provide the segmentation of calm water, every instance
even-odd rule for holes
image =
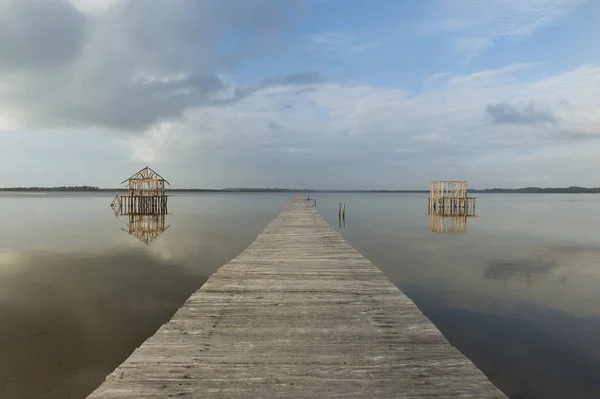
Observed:
[[[426,214],[427,196],[416,194],[316,194],[318,210],[337,229],[337,202],[346,202],[346,224],[340,231],[348,241],[387,274],[392,281],[407,293],[453,344],[471,358],[501,389],[514,398],[600,398],[600,339],[600,195],[480,195],[477,206],[479,216],[465,221],[433,220]],[[109,206],[111,195],[57,194],[0,194],[0,208],[4,210],[0,233],[0,398],[83,398],[165,321],[216,269],[243,250],[281,209],[290,196],[285,194],[210,194],[174,195],[169,201],[170,213],[164,222],[167,229],[147,245],[129,233],[128,217],[115,218]],[[458,234],[441,234],[434,231],[443,222]]]

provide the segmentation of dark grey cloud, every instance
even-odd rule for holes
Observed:
[[[530,103],[519,105],[515,105],[504,103],[489,104],[486,108],[485,113],[491,117],[493,125],[534,125],[533,135],[541,142],[550,143],[573,142],[579,142],[592,140],[596,140],[600,138],[600,131],[589,123],[579,123],[575,120],[567,118],[560,118],[550,109],[539,104],[528,102]],[[561,100],[558,105],[565,107],[572,108],[570,104],[567,100]]]
[[[278,132],[283,130],[285,128],[279,124],[273,121],[270,121],[269,124],[269,128],[270,132]]]
[[[271,87],[282,86],[301,86],[294,92],[297,94],[313,90],[315,89],[309,86],[325,82],[327,81],[322,75],[316,72],[302,72],[281,77],[273,78],[268,78],[258,83],[236,88],[232,97],[217,101],[214,103],[229,105],[240,101],[260,90]]]
[[[99,126],[135,131],[153,124],[159,121],[177,117],[188,108],[209,103],[211,95],[217,92],[224,87],[223,83],[216,75],[197,75],[167,82],[156,81],[143,83],[131,84],[121,89],[113,87],[108,91],[97,93],[86,98],[85,93],[80,93],[81,97],[78,104],[72,104],[70,110],[65,109],[69,103],[61,103],[54,107],[50,105],[48,110],[56,115],[63,114],[75,122],[87,123]]]
[[[157,122],[179,117],[188,109],[200,106],[226,104],[221,93],[226,87],[222,77],[234,71],[241,62],[259,52],[276,48],[269,43],[276,43],[281,29],[285,29],[295,8],[303,0],[227,0],[156,0],[148,1],[124,0],[109,8],[107,12],[97,16],[83,15],[64,0],[0,0],[0,49],[4,50],[0,59],[0,67],[12,66],[12,72],[0,75],[0,85],[5,88],[0,94],[0,106],[31,127],[47,127],[73,125],[109,127],[120,130],[141,131]],[[279,83],[291,84],[314,80],[315,76],[299,74]],[[246,96],[257,88],[242,88],[235,92],[234,101]],[[23,72],[22,66],[34,66],[38,69]]]
[[[593,131],[582,131],[570,128],[563,128],[554,133],[553,139],[557,141],[572,142],[579,142],[583,141],[596,140],[600,139],[600,129]]]
[[[0,70],[12,69],[33,68],[41,69],[64,64],[71,61],[79,55],[85,39],[86,17],[65,0],[1,0],[0,5]]]
[[[522,106],[505,103],[488,104],[485,110],[486,114],[490,116],[494,124],[518,124],[520,125],[542,123],[554,123],[558,121],[557,117],[549,110],[545,109],[540,106],[530,102],[529,104]]]

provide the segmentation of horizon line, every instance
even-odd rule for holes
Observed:
[[[195,191],[218,192],[250,191],[261,192],[275,191],[286,192],[430,192],[430,189],[408,189],[404,188],[384,189],[365,188],[363,189],[335,188],[317,189],[313,188],[251,187],[230,187],[226,188],[173,188],[165,189],[166,192],[181,191]],[[38,190],[41,191],[106,191],[127,191],[128,189],[124,187],[115,188],[84,185],[78,185],[74,186],[24,186],[0,187],[0,191]],[[471,188],[467,191],[479,192],[484,191],[508,191],[531,190],[600,190],[600,187],[595,187],[575,186],[574,185],[563,187],[546,187],[532,186],[513,188],[498,187],[486,188]]]

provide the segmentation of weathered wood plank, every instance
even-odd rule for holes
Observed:
[[[374,266],[332,229],[302,197],[295,197],[243,253],[216,272],[155,335],[142,344],[89,398],[97,399],[191,397],[214,398],[313,398],[317,397],[364,398],[380,397],[391,398],[505,398],[468,359],[452,346],[418,308]]]

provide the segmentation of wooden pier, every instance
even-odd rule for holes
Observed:
[[[149,338],[90,395],[91,399],[152,398],[428,398],[506,398],[477,367],[448,342],[439,331],[401,291],[390,282],[384,274],[352,247],[300,196],[293,199],[244,252],[216,272],[155,335]]]

